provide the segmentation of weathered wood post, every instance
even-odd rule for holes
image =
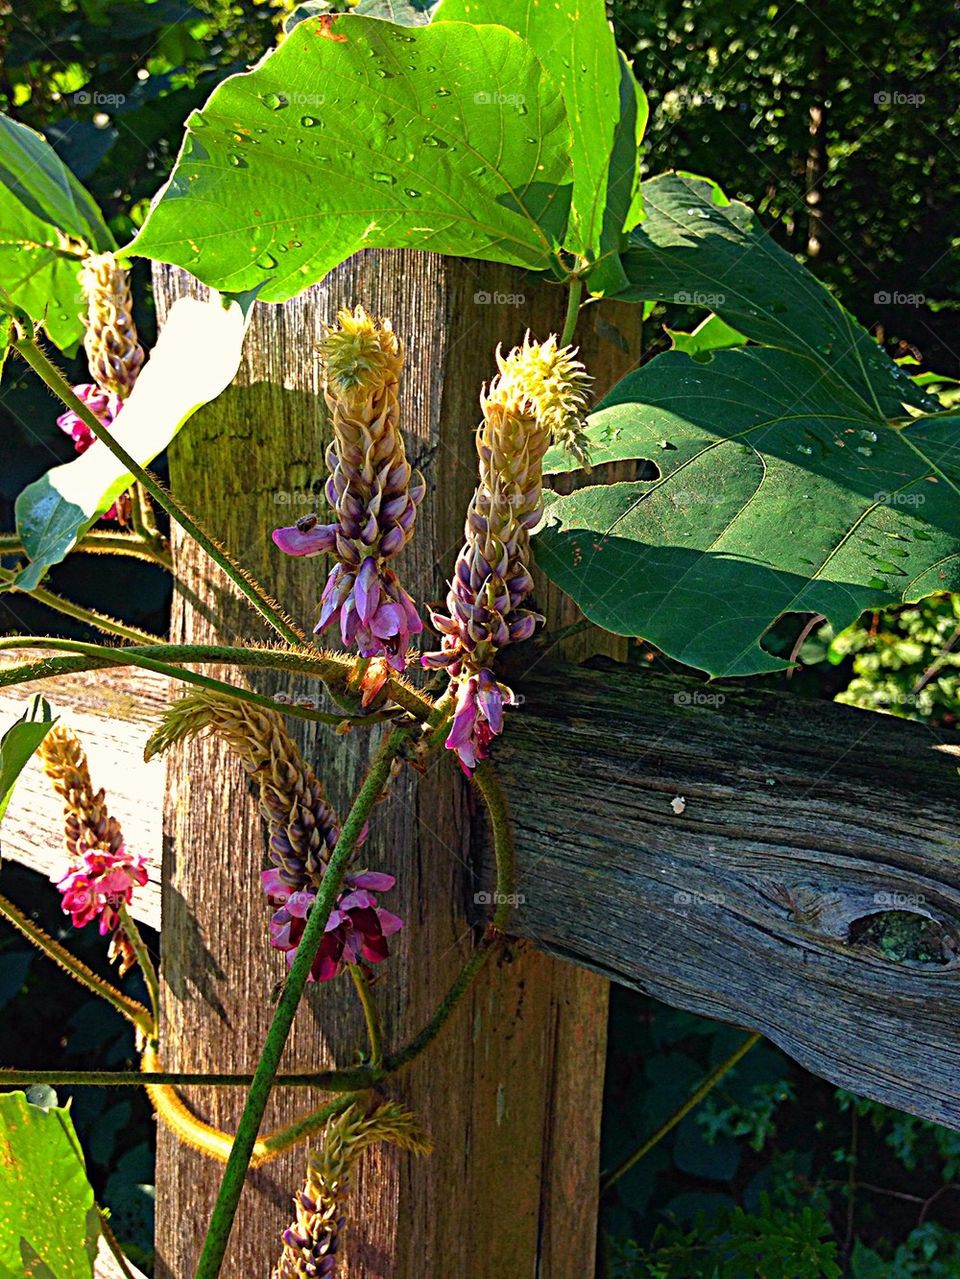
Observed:
[[[433,1134],[435,1154],[418,1162],[387,1149],[367,1156],[353,1191],[344,1272],[352,1279],[474,1279],[506,1274],[578,1279],[590,1271],[595,1237],[599,1123],[606,1026],[606,981],[531,950],[487,969],[435,1048],[394,1084]],[[237,384],[192,422],[171,452],[174,491],[308,628],[316,615],[322,567],[277,554],[269,530],[320,505],[324,473],[315,343],[339,307],[359,302],[392,320],[408,351],[402,398],[408,453],[429,482],[416,536],[401,560],[403,582],[421,603],[441,599],[461,538],[464,512],[475,478],[474,432],[480,384],[494,373],[493,349],[519,340],[528,325],[540,337],[561,327],[565,295],[510,269],[404,252],[368,252],[348,261],[324,282],[283,307],[258,307]],[[163,1060],[168,1069],[251,1070],[271,1017],[270,993],[283,964],[266,946],[266,911],[257,886],[265,843],[254,803],[236,762],[215,742],[203,740],[172,757],[167,788],[163,917]],[[475,943],[473,810],[468,788],[444,752],[421,781],[403,775],[378,813],[369,845],[371,865],[396,872],[399,886],[387,904],[408,922],[377,993],[391,1045],[401,1043],[425,1023]],[[160,1134],[157,1279],[188,1279],[193,1271],[223,1168]],[[268,638],[262,624],[193,545],[175,536],[176,571],[187,587],[176,599],[171,635],[183,642]],[[303,1167],[302,1148],[250,1175],[229,1251],[229,1276],[268,1275]],[[363,1035],[353,989],[347,982],[309,992],[297,1019],[283,1068],[309,1069],[345,1063]],[[633,365],[638,347],[639,308],[588,308],[577,336],[600,391]],[[343,740],[310,730],[300,736],[340,808],[361,777],[372,739],[357,732]],[[237,1090],[191,1089],[186,1098],[201,1116],[232,1131],[243,1100]],[[263,1128],[274,1127],[319,1104],[319,1096],[287,1088],[274,1094]],[[173,298],[198,287],[186,274],[161,266],[155,276],[161,322]],[[278,679],[269,688],[306,692]],[[563,608],[544,591],[555,619]]]

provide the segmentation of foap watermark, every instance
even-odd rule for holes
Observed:
[[[906,893],[895,891],[882,891],[875,894],[873,898],[874,904],[882,908],[890,910],[902,910],[906,909],[924,907],[926,900],[922,894]]]
[[[72,96],[73,105],[82,106],[109,107],[115,108],[122,105],[126,100],[126,95],[117,93],[105,93],[100,91],[86,89],[75,92]]]
[[[708,906],[722,906],[726,903],[724,894],[716,892],[708,892],[679,890],[672,895],[674,903],[680,905],[701,907]]]
[[[474,901],[476,905],[497,906],[504,905],[517,906],[525,904],[526,899],[523,893],[514,893],[506,894],[498,892],[488,892],[482,891],[474,894]]]
[[[670,300],[676,304],[681,305],[699,306],[714,309],[724,304],[726,300],[726,295],[722,293],[703,292],[697,291],[681,291],[673,295]]]
[[[877,91],[873,96],[873,100],[876,105],[913,106],[922,106],[925,101],[925,95],[921,93],[911,93],[895,90]]]
[[[308,506],[314,509],[317,505],[317,495],[309,490],[276,490],[273,496],[273,500],[276,505]]]
[[[475,293],[473,299],[475,305],[513,306],[517,307],[525,305],[525,295],[517,293],[492,292],[481,290]]]
[[[703,690],[677,692],[673,697],[673,703],[678,706],[708,706],[718,708],[722,706],[726,700],[725,694],[717,692],[708,692]]]
[[[926,296],[921,293],[911,293],[879,291],[874,294],[873,304],[887,306],[922,307],[926,305]]]
[[[885,491],[881,490],[873,495],[875,503],[897,507],[919,507],[925,503],[926,496],[920,493],[905,491]]]
[[[285,100],[294,106],[305,107],[320,107],[326,104],[327,99],[325,94],[306,93],[298,92],[291,92],[283,96]]]
[[[497,92],[479,91],[474,94],[473,100],[476,105],[505,105],[517,108],[525,105],[525,96],[520,94]]]

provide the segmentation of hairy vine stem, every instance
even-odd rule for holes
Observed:
[[[567,306],[564,324],[559,343],[560,348],[569,345],[572,341],[579,316],[579,311],[583,290],[583,280],[577,276],[570,278],[567,302]]]
[[[132,533],[117,533],[95,529],[88,532],[73,548],[73,553],[108,554],[131,557],[157,564],[168,570],[172,570],[172,557],[168,549],[153,544]],[[27,554],[19,535],[3,533],[0,537],[0,555]]]
[[[154,1021],[148,1009],[96,974],[58,942],[47,934],[5,897],[0,896],[0,913],[35,946],[55,962],[79,983],[104,999],[148,1037],[155,1033]]]
[[[413,728],[405,727],[392,731],[382,743],[347,816],[309,914],[269,1030],[241,1116],[210,1221],[195,1279],[216,1279],[220,1272],[251,1156],[277,1070],[304,987],[330,915],[336,903],[347,867],[367,820],[390,776],[392,766]]]
[[[177,670],[180,663],[211,663],[287,671],[317,677],[330,688],[344,689],[347,685],[356,660],[344,655],[295,648],[262,648],[214,645],[141,645],[119,648],[40,636],[16,636],[0,640],[0,649],[44,648],[65,651],[78,656],[60,659],[48,657],[30,666],[0,669],[0,688],[61,674],[126,665],[141,666],[187,682],[201,683],[230,695],[237,695],[236,687]],[[393,676],[384,686],[389,699],[419,720],[428,721],[434,710],[433,703],[404,680]],[[267,699],[271,709],[303,718],[343,722],[344,715],[312,710]],[[366,723],[377,722],[373,716],[357,716],[355,722]],[[261,697],[247,690],[249,700]]]
[[[224,572],[270,626],[284,639],[293,645],[307,642],[304,633],[286,617],[280,607],[254,578],[236,562],[230,554],[213,540],[190,514],[164,488],[157,478],[139,464],[110,433],[74,392],[71,386],[41,348],[34,337],[22,332],[10,343],[16,351],[33,369],[55,395],[80,418],[91,431],[139,482],[143,488],[193,539]]]

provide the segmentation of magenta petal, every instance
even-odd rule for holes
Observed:
[[[502,731],[503,721],[503,697],[495,679],[490,671],[484,670],[479,674],[477,699],[481,713],[489,725],[492,732],[497,735]]]
[[[349,875],[350,882],[358,888],[369,890],[373,892],[386,892],[394,887],[396,880],[394,876],[386,873],[369,871],[364,871]]]
[[[378,908],[377,914],[383,936],[388,937],[394,934],[404,927],[404,922],[401,918],[381,908]]]
[[[453,720],[450,732],[445,742],[447,748],[459,751],[471,739],[475,723],[476,713],[475,705],[471,702],[459,710]]]
[[[331,551],[335,545],[335,525],[317,524],[307,531],[301,531],[296,525],[275,529],[271,535],[276,546],[286,554],[294,556],[312,556]]]

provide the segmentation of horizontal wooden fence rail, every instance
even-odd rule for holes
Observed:
[[[513,715],[497,757],[512,802],[519,854],[517,931],[540,947],[687,1010],[760,1030],[806,1067],[835,1083],[951,1127],[960,1128],[960,737],[878,714],[790,696],[614,667],[547,672],[525,682],[523,712]]]
[[[809,1069],[847,1088],[960,1129],[960,838],[957,831],[960,736],[826,702],[600,664],[539,671],[522,681],[523,709],[513,713],[497,754],[517,831],[519,875],[515,931],[531,944],[685,1009],[760,1030]],[[0,725],[11,722],[32,692],[42,689],[87,744],[95,784],[105,786],[131,845],[158,861],[164,766],[142,763],[142,747],[168,691],[163,677],[117,668],[6,691],[0,697]],[[33,762],[15,795],[0,833],[3,855],[49,873],[62,863],[59,803]],[[159,928],[159,895],[155,883],[137,901],[138,918]],[[483,871],[478,878],[478,916],[489,905],[490,884]]]

